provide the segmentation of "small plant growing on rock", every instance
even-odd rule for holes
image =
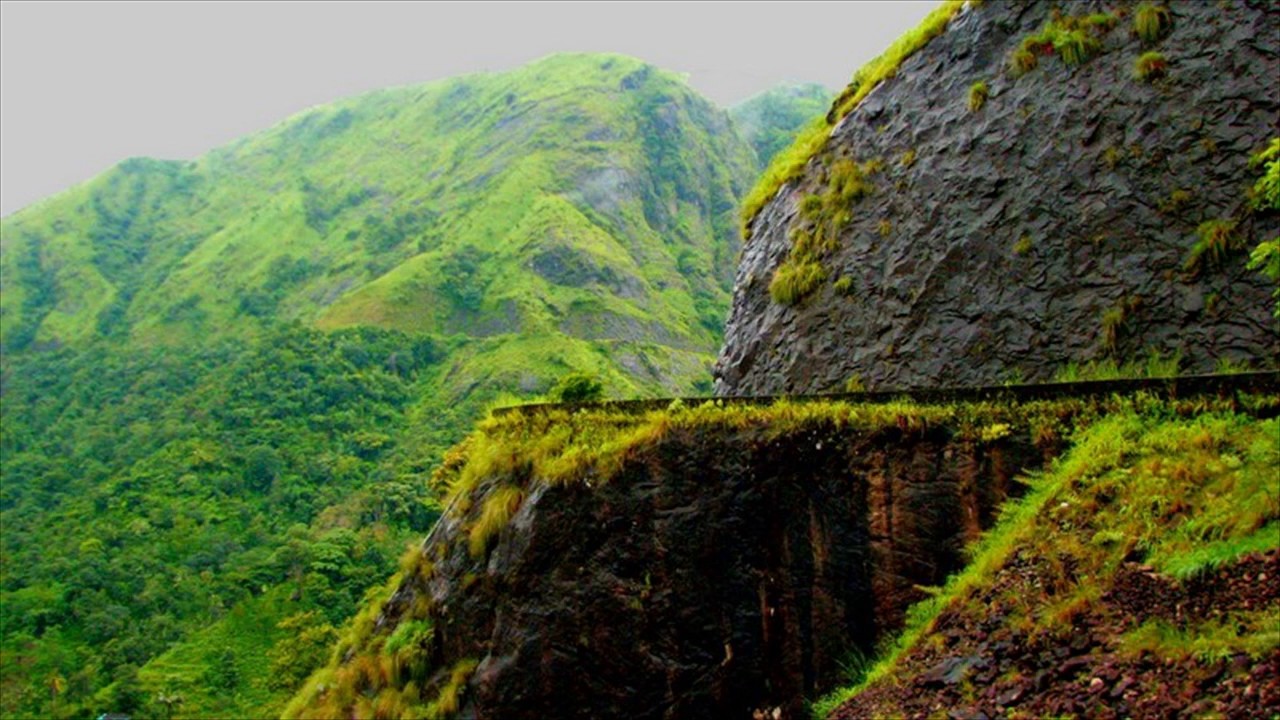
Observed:
[[[1035,69],[1038,65],[1038,58],[1035,52],[1025,47],[1018,47],[1010,55],[1008,63],[1009,65],[1009,72],[1014,78],[1018,78]]]
[[[1137,80],[1147,82],[1163,77],[1167,74],[1168,63],[1164,55],[1156,51],[1150,51],[1142,54],[1135,62],[1134,69],[1134,75]]]
[[[778,268],[769,286],[770,295],[776,303],[786,305],[794,305],[817,288],[827,275],[826,271],[821,264],[813,260],[798,262],[786,262]]]
[[[1030,236],[1023,234],[1013,246],[1013,251],[1015,255],[1022,256],[1027,254],[1033,249],[1033,243]]]
[[[1101,45],[1096,38],[1082,30],[1075,30],[1063,33],[1054,38],[1053,45],[1065,64],[1073,67],[1081,65],[1095,55],[1100,49]]]
[[[1108,147],[1104,152],[1103,159],[1108,168],[1113,170],[1118,166],[1124,155],[1121,149],[1113,145]]]
[[[1166,6],[1154,3],[1144,2],[1137,7],[1134,16],[1134,30],[1138,37],[1146,44],[1154,44],[1164,37],[1170,30],[1172,26],[1172,16],[1170,11]]]
[[[1235,251],[1239,249],[1240,243],[1236,231],[1237,221],[1228,219],[1218,219],[1202,222],[1197,229],[1198,240],[1192,248],[1184,265],[1184,270],[1194,276],[1207,267],[1220,265]]]
[[[916,160],[917,154],[914,149],[908,149],[902,153],[899,159],[899,164],[904,168],[909,168],[913,166]]]
[[[1272,140],[1266,148],[1250,158],[1249,167],[1255,168],[1262,164],[1264,169],[1263,173],[1251,188],[1250,204],[1257,211],[1273,211],[1280,210],[1280,136]],[[1261,241],[1251,252],[1247,269],[1257,270],[1272,281],[1280,285],[1280,236],[1269,240]],[[1280,287],[1272,292],[1276,302],[1274,313],[1275,317],[1280,318]]]
[[[1100,339],[1101,348],[1108,354],[1114,354],[1118,348],[1118,344],[1121,333],[1133,312],[1137,310],[1140,305],[1140,299],[1132,296],[1126,296],[1117,301],[1114,305],[1104,311],[1101,318]]]
[[[860,373],[855,373],[849,377],[844,386],[845,392],[852,393],[866,392],[867,388]]]
[[[892,223],[887,219],[883,219],[878,222],[877,229],[881,237],[888,237],[892,232]]]
[[[1183,189],[1177,189],[1172,192],[1169,197],[1158,204],[1159,211],[1163,214],[1171,214],[1176,213],[1185,208],[1191,200],[1193,195],[1190,191]]]
[[[989,95],[989,87],[986,81],[977,81],[970,87],[968,95],[968,107],[971,112],[975,112],[981,109],[985,103]]]

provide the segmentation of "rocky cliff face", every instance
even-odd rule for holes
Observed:
[[[464,446],[466,457],[447,466],[443,480],[464,489],[385,602],[338,652],[339,664],[315,676],[288,716],[325,717],[361,712],[362,701],[385,710],[380,716],[413,716],[417,702],[438,710],[452,696],[464,718],[599,718],[802,717],[802,700],[830,687],[850,653],[871,654],[877,641],[899,628],[906,607],[963,565],[962,547],[989,525],[1000,502],[1019,491],[1015,473],[1039,465],[1057,444],[1033,444],[1031,425],[1050,426],[1072,407],[1013,410],[815,405],[794,416],[772,409],[701,408],[628,417],[560,413],[549,419],[511,417]],[[428,628],[407,642],[401,637],[413,627]]]
[[[837,390],[856,374],[870,386],[909,386],[1049,378],[1067,362],[1181,352],[1185,370],[1211,370],[1219,360],[1269,362],[1280,350],[1265,278],[1245,269],[1247,248],[1280,232],[1277,213],[1252,211],[1247,195],[1255,176],[1247,161],[1275,135],[1280,107],[1280,11],[1267,2],[1174,2],[1149,41],[1137,37],[1137,8],[1119,3],[989,2],[965,11],[841,120],[799,178],[786,184],[751,223],[717,372],[720,394],[792,393]],[[771,297],[769,284],[796,244],[820,235],[814,288],[785,304]],[[834,187],[848,187],[852,171],[864,185],[826,205]],[[1201,236],[1223,252],[1191,259]],[[1139,80],[1136,64],[1148,52],[1148,74]],[[1047,46],[1032,37],[1049,28]]]

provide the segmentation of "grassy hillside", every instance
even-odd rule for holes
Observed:
[[[254,334],[269,320],[296,319],[330,329],[366,323],[401,330],[478,336],[563,334],[579,340],[653,340],[678,349],[708,353],[716,348],[736,245],[730,230],[733,209],[753,170],[750,150],[730,131],[726,117],[670,74],[622,56],[554,56],[510,73],[464,77],[417,87],[390,89],[319,107],[188,163],[135,160],[4,220],[0,264],[7,281],[0,314],[6,349],[85,344],[99,337],[123,337],[148,345]]]
[[[815,717],[858,718],[900,713],[926,715],[938,707],[1009,717],[1079,716],[1167,716],[1188,709],[1194,716],[1264,716],[1280,698],[1275,693],[1275,661],[1280,655],[1280,620],[1275,603],[1280,589],[1274,578],[1280,539],[1280,423],[1223,409],[1168,413],[1155,406],[1117,412],[1077,431],[1072,450],[1032,482],[1029,496],[1007,507],[997,526],[972,551],[970,565],[909,612],[908,628],[877,657],[850,664],[853,683],[816,704]]]
[[[709,363],[718,345],[738,243],[733,228],[737,202],[755,170],[753,151],[718,110],[670,74],[621,55],[560,55],[517,69],[376,92],[312,109],[190,162],[134,159],[0,223],[0,345],[3,554],[0,715],[77,716],[112,711],[170,717],[271,715],[326,652],[332,636],[357,606],[366,588],[390,574],[405,542],[424,533],[439,508],[424,479],[438,458],[494,399],[536,396],[574,370],[598,377],[608,394],[634,396],[709,391]]]

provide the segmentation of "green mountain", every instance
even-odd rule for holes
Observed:
[[[617,390],[688,389],[719,340],[736,246],[730,228],[737,197],[751,179],[753,160],[722,114],[672,75],[622,56],[551,57],[510,73],[470,76],[422,86],[376,92],[309,111],[190,163],[132,160],[83,185],[5,219],[0,261],[7,282],[0,313],[6,349],[87,344],[100,337],[119,337],[147,345],[172,344],[225,336],[253,337],[268,322],[291,318],[326,329],[362,325],[481,338],[508,335],[557,340],[479,349],[477,366],[500,365],[513,355],[552,364],[563,355],[610,375]],[[660,373],[629,373],[610,368],[598,348],[606,344],[616,354],[651,355]]]
[[[798,133],[808,124],[824,116],[834,97],[830,91],[817,83],[778,86],[758,94],[730,108],[729,114],[740,134],[749,142],[756,153],[761,169],[765,168],[777,154],[794,142]]]
[[[591,373],[615,396],[708,392],[709,366],[720,341],[738,245],[735,229],[738,200],[753,179],[756,157],[726,116],[671,74],[622,55],[560,55],[515,70],[376,92],[312,109],[190,162],[135,159],[0,222],[0,345],[3,556],[0,712],[6,716],[80,716],[110,711],[160,716],[261,716],[275,713],[303,677],[326,658],[331,638],[411,539],[421,538],[440,510],[426,479],[443,454],[494,399],[538,396],[571,371]]]

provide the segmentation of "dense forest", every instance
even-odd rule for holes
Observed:
[[[5,714],[83,715],[103,707],[163,716],[177,702],[201,714],[262,714],[324,657],[333,628],[351,614],[365,589],[383,578],[409,539],[423,534],[438,511],[425,479],[447,437],[434,442],[408,430],[406,419],[421,390],[423,377],[442,354],[439,340],[368,328],[323,333],[294,325],[272,330],[261,342],[219,341],[197,349],[63,351],[19,360],[6,367],[3,412],[4,483],[0,503],[3,518]]]

